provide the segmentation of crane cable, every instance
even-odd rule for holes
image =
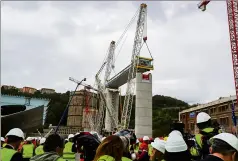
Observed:
[[[153,57],[151,53],[150,49],[146,41],[144,41],[146,45],[148,51],[152,59],[153,59]]]
[[[139,13],[140,8],[139,7],[135,14],[132,18],[129,23],[126,27],[124,31],[120,37],[119,38],[117,42],[116,43],[116,48],[120,42],[128,30],[132,23],[135,19],[136,17]]]
[[[120,37],[119,37],[118,41],[116,41],[115,49],[116,48],[117,48],[119,44],[127,32],[137,16],[139,14],[140,8],[138,8],[138,9],[132,18],[129,23],[126,27],[124,31]],[[114,64],[119,55],[127,39],[128,34],[127,36],[126,34],[126,37],[122,43],[122,44],[114,60]],[[114,74],[116,74],[115,69],[113,69]]]

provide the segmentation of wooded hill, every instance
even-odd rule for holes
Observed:
[[[154,95],[152,101],[153,99],[152,106],[153,104],[152,110],[153,108],[153,136],[158,136],[167,135],[169,132],[169,127],[173,120],[179,119],[178,118],[178,113],[181,108],[189,108],[189,105],[185,102],[168,96],[158,95]],[[38,98],[46,98],[50,99],[49,107],[47,113],[45,123],[46,127],[50,124],[55,125],[57,125],[65,108],[67,105],[69,98],[70,92],[68,91],[65,93],[43,94],[41,94],[39,90],[33,94],[29,94],[20,92],[16,89],[13,89],[7,90],[3,88],[2,87],[1,92],[2,94],[22,96]],[[130,126],[130,128],[134,128],[135,122],[135,103],[133,103],[133,107],[131,115]],[[66,115],[63,120],[62,125],[66,125],[67,121],[67,115]],[[124,96],[121,97],[121,102],[123,102],[124,98]],[[135,101],[135,96],[134,99]]]

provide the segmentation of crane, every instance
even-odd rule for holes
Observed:
[[[100,133],[100,132],[103,127],[105,112],[106,110],[106,115],[108,115],[110,119],[111,124],[115,127],[118,123],[118,118],[116,117],[114,117],[114,115],[116,111],[113,110],[114,108],[112,104],[108,104],[106,100],[106,90],[105,85],[109,78],[112,70],[114,69],[114,65],[115,61],[114,62],[115,45],[115,41],[111,41],[109,48],[109,51],[106,59],[103,63],[99,70],[95,76],[95,80],[100,101],[101,101],[100,105],[95,118],[94,116],[94,121],[92,121],[93,117],[89,117],[89,122],[91,122],[91,130],[96,131]],[[104,82],[101,81],[99,77],[101,73],[105,66],[106,66],[104,78]]]
[[[146,41],[148,37],[144,36],[143,38],[144,31],[145,25],[146,27],[147,6],[147,5],[143,3],[140,7],[139,16],[137,22],[136,32],[135,35],[133,49],[131,59],[131,68],[130,66],[127,82],[127,88],[124,102],[123,107],[120,126],[122,126],[118,128],[127,129],[129,125],[129,124],[132,107],[134,93],[135,83],[133,80],[136,74],[136,67],[138,60],[138,56],[140,55],[140,51],[142,47],[142,40]]]
[[[238,100],[238,1],[236,0],[226,0],[227,8],[227,12],[229,28],[230,39],[231,51],[232,57],[233,69],[235,85],[236,94],[237,102]],[[211,1],[209,0],[203,0],[198,4],[198,8],[202,10],[203,11],[207,10],[206,9],[207,4]]]

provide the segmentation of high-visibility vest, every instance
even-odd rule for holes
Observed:
[[[65,144],[65,147],[63,151],[63,159],[65,159],[70,160],[68,159],[72,160],[70,159],[75,159],[75,154],[76,153],[72,152],[73,143],[71,142],[69,142]]]
[[[152,154],[153,148],[151,144],[148,144],[148,153],[150,157]]]
[[[139,150],[139,144],[136,144],[135,147],[134,152],[136,152],[136,154]]]
[[[7,144],[8,143],[3,143],[2,147],[5,147]]]
[[[198,157],[202,155],[203,154],[199,154],[202,152],[198,149],[201,149],[203,145],[202,144],[202,139],[203,135],[201,134],[196,134],[195,137],[194,136],[196,146],[194,146],[189,149],[192,156],[194,157]],[[207,133],[209,133],[213,132],[214,128],[206,128],[201,131],[203,131]]]
[[[44,154],[43,145],[38,146],[35,150],[35,154],[37,155]]]
[[[23,158],[29,158],[33,157],[34,149],[34,145],[32,144],[24,144],[23,147]]]
[[[122,161],[132,161],[132,160],[126,157],[122,157]]]
[[[112,157],[108,155],[104,155],[100,157],[97,161],[114,161],[116,160]]]
[[[3,148],[1,150],[0,148],[1,160],[2,161],[11,161],[12,158],[15,153],[17,153],[17,151],[13,149]]]

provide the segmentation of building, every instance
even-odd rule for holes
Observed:
[[[22,91],[23,93],[27,93],[34,94],[37,90],[37,89],[30,87],[23,87]]]
[[[77,127],[82,130],[86,129],[90,129],[89,120],[90,119],[91,119],[95,116],[99,102],[98,95],[89,91],[84,89],[84,90],[77,91],[73,97],[70,105],[68,111],[67,126],[72,127]]]
[[[236,101],[236,96],[232,96],[230,97],[222,97],[217,100],[204,104],[199,105],[180,112],[179,113],[179,120],[183,122],[185,125],[185,131],[193,133],[197,133],[198,131],[197,127],[196,126],[196,117],[198,113],[203,111],[204,112],[208,113],[211,117],[212,118],[212,122],[216,121],[223,127],[225,131],[230,132],[232,132],[233,128],[234,128],[232,118],[232,102],[234,103],[235,107],[235,113],[237,121],[238,123],[238,109]]]
[[[13,89],[17,89],[15,86],[3,85],[0,87],[3,88],[7,90]]]
[[[43,88],[40,90],[41,94],[51,94],[55,93],[55,90],[53,89]]]

